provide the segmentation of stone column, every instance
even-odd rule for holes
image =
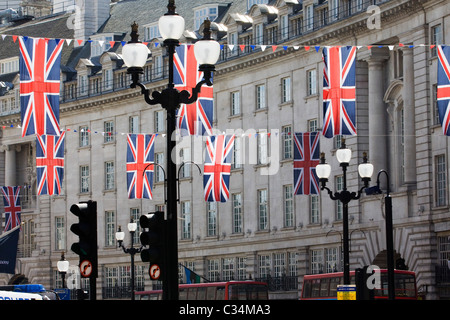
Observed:
[[[12,145],[5,145],[1,147],[5,152],[5,186],[16,186],[16,153],[17,147]]]
[[[387,152],[387,138],[388,134],[387,129],[387,111],[383,100],[384,94],[384,64],[390,54],[384,50],[386,48],[372,48],[369,56],[366,60],[368,64],[368,110],[369,140],[369,161],[374,165],[374,175],[376,176],[381,169],[387,169],[387,161],[388,157]]]
[[[404,183],[412,185],[416,184],[416,143],[415,120],[415,110],[414,87],[414,72],[413,53],[413,49],[404,47],[402,50],[403,52],[403,89],[402,96],[403,100],[404,130]]]

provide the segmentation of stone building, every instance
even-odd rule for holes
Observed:
[[[357,136],[346,136],[346,145],[353,150],[348,175],[348,189],[356,191],[363,187],[356,170],[365,151],[376,169],[371,185],[375,184],[378,171],[385,168],[389,175],[389,187],[394,209],[394,246],[396,260],[403,258],[408,269],[416,272],[418,290],[426,299],[445,299],[450,297],[447,261],[450,256],[449,174],[449,146],[440,126],[436,108],[437,65],[436,44],[445,44],[450,28],[449,3],[443,0],[340,0],[200,1],[193,7],[184,2],[177,3],[177,12],[186,19],[186,30],[181,43],[191,43],[198,39],[203,20],[207,17],[212,21],[213,35],[223,46],[214,77],[214,129],[237,134],[230,181],[230,200],[224,203],[205,203],[201,178],[195,165],[184,165],[180,171],[179,218],[179,262],[210,280],[263,279],[269,282],[273,299],[299,298],[304,274],[342,271],[342,206],[325,194],[306,196],[293,194],[293,132],[321,131],[323,120],[322,102],[323,46],[357,46],[356,76]],[[0,96],[1,112],[0,185],[22,185],[22,229],[16,270],[34,283],[41,283],[50,288],[62,286],[56,265],[63,252],[73,266],[78,258],[69,248],[76,238],[69,230],[76,217],[68,211],[72,204],[91,199],[97,201],[98,219],[99,278],[97,282],[98,298],[117,298],[130,287],[130,259],[117,245],[114,235],[118,228],[145,213],[164,208],[164,178],[158,169],[155,175],[153,200],[130,200],[127,196],[125,159],[126,133],[158,133],[155,148],[155,161],[165,165],[165,115],[161,106],[147,106],[139,90],[131,89],[121,55],[122,41],[128,41],[131,22],[139,23],[141,39],[148,42],[151,53],[142,80],[151,91],[166,87],[168,59],[158,34],[157,21],[166,11],[166,1],[158,0],[150,7],[147,1],[110,1],[97,0],[93,11],[78,9],[5,25],[0,28],[0,34],[7,35],[0,43],[1,82],[5,84]],[[61,196],[36,196],[35,136],[21,137],[19,96],[18,47],[11,35],[69,39],[62,52],[60,124],[66,132],[64,185]],[[373,264],[386,267],[384,195],[364,195],[349,204],[351,242],[350,251],[351,269]],[[342,186],[342,172],[334,155],[342,141],[340,136],[330,139],[320,136],[321,147],[333,169],[328,187],[338,191]],[[178,162],[195,161],[201,167],[203,150],[200,136],[178,140]],[[149,279],[146,265],[138,260],[136,287],[149,289],[158,285]],[[180,266],[180,283],[185,281],[184,269]],[[385,191],[388,183],[381,175],[381,185]],[[0,282],[6,283],[10,276],[0,275]],[[131,241],[127,233],[125,245]]]

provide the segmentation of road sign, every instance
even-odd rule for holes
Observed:
[[[80,263],[80,273],[82,277],[89,277],[91,274],[93,270],[93,268],[92,264],[89,260],[85,260]]]
[[[161,274],[161,270],[159,266],[160,265],[154,264],[150,266],[149,271],[150,278],[153,280],[158,280]]]
[[[337,288],[337,300],[356,300],[356,285],[338,285]]]

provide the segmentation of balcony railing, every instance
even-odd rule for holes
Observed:
[[[131,286],[116,286],[112,287],[102,287],[102,299],[127,299],[131,298]],[[143,291],[145,286],[141,285],[135,285],[135,291]]]
[[[255,281],[267,282],[266,283],[268,284],[269,291],[285,291],[298,290],[298,276],[287,276],[275,277],[267,276],[269,277],[260,278],[256,278]]]

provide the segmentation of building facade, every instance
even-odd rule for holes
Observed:
[[[389,188],[393,201],[394,244],[395,258],[417,274],[417,285],[422,296],[428,299],[446,299],[450,297],[450,283],[447,261],[450,257],[449,156],[448,138],[442,134],[436,107],[437,69],[436,44],[445,44],[450,30],[449,4],[444,0],[252,1],[224,2],[197,1],[195,8],[177,2],[177,12],[187,20],[182,44],[191,43],[197,39],[205,16],[212,20],[213,36],[223,45],[214,76],[214,130],[236,135],[230,181],[230,199],[224,203],[204,202],[202,176],[192,161],[202,169],[204,137],[178,137],[176,158],[181,167],[179,179],[179,262],[209,280],[262,279],[269,282],[272,298],[295,299],[300,295],[303,274],[342,271],[342,206],[324,193],[317,195],[294,195],[293,168],[293,134],[297,132],[320,131],[323,123],[322,90],[323,63],[321,51],[324,46],[356,46],[356,136],[346,136],[346,145],[353,151],[348,173],[348,188],[354,192],[363,187],[356,170],[365,151],[376,170],[370,185],[376,184],[376,174],[383,168],[389,173]],[[167,85],[167,57],[157,30],[157,19],[166,12],[166,0],[151,9],[146,0],[129,2],[96,1],[97,20],[88,19],[93,12],[78,10],[32,20],[6,24],[0,28],[5,49],[0,50],[1,80],[10,87],[0,95],[1,111],[0,185],[22,185],[22,229],[16,270],[31,282],[61,288],[61,279],[55,267],[63,252],[73,266],[79,258],[69,248],[76,238],[69,228],[77,219],[69,210],[71,204],[89,200],[97,200],[99,273],[97,292],[98,298],[118,298],[130,288],[130,258],[116,245],[115,232],[143,214],[164,208],[164,175],[156,169],[153,200],[131,200],[126,196],[126,133],[158,133],[155,144],[155,161],[163,166],[169,157],[165,151],[165,111],[159,106],[147,106],[139,90],[131,89],[121,55],[122,41],[128,41],[132,21],[139,23],[141,39],[148,42],[151,52],[142,80],[150,90],[160,90]],[[70,39],[62,50],[60,124],[66,132],[64,184],[62,195],[36,196],[35,136],[21,137],[18,65],[18,48],[11,35]],[[386,266],[384,195],[364,195],[350,203],[350,268],[355,269],[367,265]],[[342,172],[334,154],[343,141],[341,136],[329,139],[320,136],[320,148],[333,168],[328,186],[333,190],[342,189]],[[148,278],[148,266],[138,259],[136,287],[149,289],[159,285]],[[0,274],[0,281],[7,283],[11,276]],[[180,266],[180,283],[185,281],[184,269]],[[381,185],[385,191],[388,183],[381,175]],[[137,232],[133,243],[140,245]],[[130,246],[128,233],[124,243]]]

